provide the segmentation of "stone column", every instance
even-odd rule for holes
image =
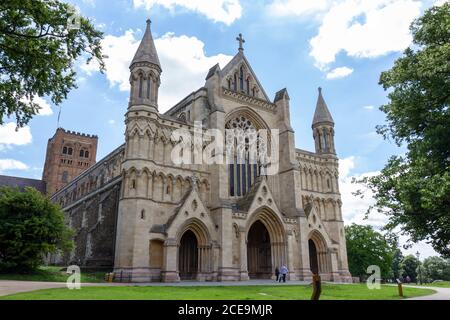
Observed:
[[[161,274],[162,274],[162,282],[179,282],[180,280],[178,270],[177,262],[178,252],[178,248],[176,239],[167,239],[164,243],[164,251],[163,266]]]
[[[312,274],[310,268],[309,250],[308,239],[308,222],[305,215],[298,218],[298,222],[300,227],[299,238],[299,250],[300,262],[299,275],[298,273],[299,280],[308,281],[312,281]]]
[[[240,234],[240,279],[241,281],[245,281],[249,280],[248,272],[247,257],[247,249],[246,236],[246,232],[245,228],[241,227],[239,230]]]
[[[294,257],[293,245],[294,246],[295,237],[292,232],[291,230],[290,232],[287,236],[287,246],[286,251],[287,249],[287,257],[289,273],[289,280],[298,280],[298,276],[295,272]]]

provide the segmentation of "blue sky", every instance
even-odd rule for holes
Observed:
[[[108,57],[106,74],[99,74],[91,63],[88,67],[80,60],[76,67],[79,88],[72,91],[62,105],[60,125],[66,129],[99,135],[98,160],[124,142],[124,119],[128,98],[128,66],[140,40],[148,17],[152,18],[152,29],[163,70],[159,109],[163,111],[202,85],[208,69],[219,61],[222,66],[237,53],[238,44],[235,38],[241,32],[245,39],[245,53],[271,100],[279,89],[287,87],[291,100],[291,121],[296,133],[296,145],[300,148],[313,151],[311,124],[319,86],[323,87],[323,94],[336,123],[336,145],[341,164],[341,187],[346,222],[369,223],[378,227],[386,221],[384,216],[373,216],[367,221],[362,221],[363,213],[371,201],[370,195],[363,200],[353,198],[350,192],[356,188],[350,184],[351,177],[374,173],[381,169],[389,156],[403,151],[375,134],[375,126],[384,122],[384,116],[377,108],[387,102],[386,94],[378,84],[380,72],[389,69],[411,41],[408,27],[411,21],[432,5],[444,1],[424,0],[337,0],[272,0],[260,1],[234,0],[120,0],[116,1],[96,0],[71,0],[81,14],[90,18],[98,28],[105,33],[104,48]],[[40,101],[43,110],[24,129],[14,132],[13,118],[0,127],[0,173],[41,179],[47,141],[55,132],[59,107],[52,106],[44,96]],[[427,245],[420,245],[408,251],[419,249],[426,256],[434,253]]]

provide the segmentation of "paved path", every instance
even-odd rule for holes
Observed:
[[[58,288],[62,288],[66,287],[66,283],[62,282],[48,282],[26,281],[4,280],[0,280],[0,296],[3,296],[23,292],[33,291],[38,290],[45,289]],[[86,283],[81,285],[92,286],[105,285],[101,283]]]
[[[450,288],[431,287],[419,286],[403,286],[406,287],[418,288],[427,289],[431,289],[435,291],[436,291],[436,293],[430,295],[412,298],[406,299],[404,300],[450,300]]]

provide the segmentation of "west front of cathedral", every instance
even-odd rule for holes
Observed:
[[[163,70],[153,41],[149,20],[147,27],[139,47],[130,65],[130,100],[125,116],[125,143],[95,164],[89,167],[62,188],[56,188],[51,200],[60,204],[66,214],[67,222],[75,231],[74,237],[75,247],[71,253],[52,258],[54,263],[76,264],[88,268],[111,268],[116,281],[147,282],[153,281],[172,282],[187,280],[210,281],[237,281],[273,278],[275,269],[285,265],[289,269],[288,280],[310,280],[313,274],[321,274],[322,280],[352,282],[348,269],[347,256],[338,180],[338,162],[334,142],[334,123],[320,90],[312,125],[315,153],[295,148],[294,130],[291,126],[289,96],[286,89],[280,90],[273,100],[269,99],[244,54],[242,35],[238,39],[240,43],[238,54],[222,69],[217,65],[211,68],[206,76],[205,85],[189,95],[165,113],[158,112],[158,91]],[[233,129],[277,131],[278,148],[274,149],[278,160],[277,174],[267,174],[262,165],[244,159],[227,163],[211,163],[175,164],[172,158],[174,148],[180,143],[173,134],[177,129],[194,133],[197,123],[201,123],[200,131]],[[62,130],[69,138],[62,139],[61,162],[70,159],[69,150],[76,147],[77,134]]]

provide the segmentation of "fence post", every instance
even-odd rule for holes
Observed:
[[[313,292],[311,298],[311,300],[319,300],[321,293],[321,278],[318,274],[314,274],[316,275],[313,275],[313,283],[312,281],[313,288]]]
[[[398,287],[399,296],[402,297],[403,297],[403,292],[402,283],[399,279],[395,280],[397,281]]]

